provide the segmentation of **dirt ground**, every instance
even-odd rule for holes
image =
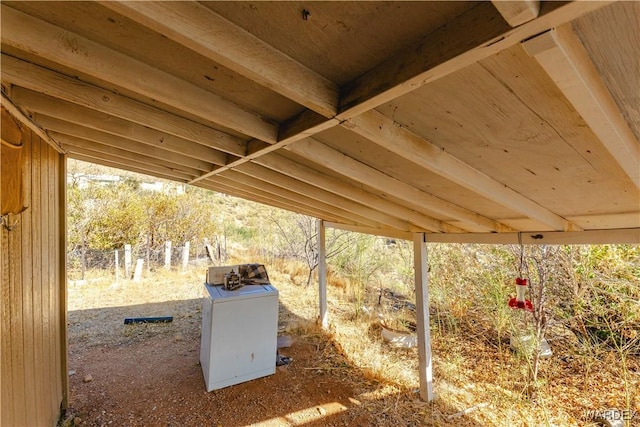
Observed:
[[[292,346],[279,349],[281,355],[292,358],[288,365],[278,367],[273,375],[207,393],[199,360],[201,316],[200,286],[194,285],[189,287],[168,283],[169,290],[153,289],[154,285],[126,283],[120,285],[93,283],[72,284],[70,288],[69,329],[69,369],[70,407],[67,414],[67,422],[72,425],[91,426],[304,426],[380,426],[419,425],[419,415],[401,418],[393,409],[398,406],[399,400],[415,402],[418,410],[423,404],[410,392],[401,394],[385,385],[369,380],[356,368],[350,365],[337,347],[318,328],[289,311],[281,303],[279,335],[292,337]],[[123,325],[124,317],[160,316],[173,315],[173,321],[169,323]],[[178,300],[176,294],[189,295],[194,298]],[[131,304],[146,294],[144,304]]]
[[[319,343],[309,338],[298,340],[285,354],[294,359],[290,365],[278,367],[274,375],[207,393],[198,359],[199,341],[188,337],[177,340],[167,333],[158,335],[130,345],[112,347],[93,347],[87,350],[72,348],[71,366],[77,366],[76,374],[71,377],[71,405],[76,415],[76,424],[134,426],[167,425],[194,426],[230,426],[249,425],[272,426],[305,425],[364,426],[375,425],[375,421],[356,398],[358,391],[333,370],[313,368],[322,352]]]

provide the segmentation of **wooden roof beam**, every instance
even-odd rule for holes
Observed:
[[[278,126],[266,117],[244,109],[235,104],[179,78],[114,50],[11,8],[2,3],[1,7],[3,31],[1,35],[2,43],[17,49],[36,54],[45,59],[75,70],[80,73],[95,77],[118,87],[122,87],[150,98],[247,135],[272,143],[277,142]]]
[[[38,92],[116,117],[212,148],[237,156],[243,156],[246,151],[246,142],[217,130],[123,96],[16,58],[3,53],[1,57],[3,81]]]
[[[512,27],[516,27],[537,17],[540,9],[540,0],[492,0],[494,7],[498,10],[505,20]]]
[[[293,205],[288,201],[272,195],[266,195],[256,194],[249,190],[239,189],[237,185],[232,182],[229,184],[225,184],[208,179],[202,182],[201,187],[220,192],[237,197],[241,197],[248,200],[268,206],[274,207],[305,215],[316,218],[320,218],[323,213],[316,210],[310,210],[303,206],[298,207]],[[348,224],[353,224],[353,222],[333,215],[330,215],[338,222]],[[216,180],[218,177],[214,177]]]
[[[225,165],[228,160],[228,154],[215,149],[144,126],[81,106],[20,87],[14,87],[12,91],[12,99],[22,107],[30,112],[44,115],[69,122],[81,123],[84,127],[114,135],[121,136],[131,140],[159,147],[171,152],[183,155],[218,165]]]
[[[234,173],[225,173],[225,176],[218,175],[210,179],[213,181],[237,188],[250,193],[263,195],[268,200],[272,199],[288,207],[289,210],[296,211],[304,211],[317,218],[323,218],[330,217],[339,222],[355,223],[353,219],[341,215],[338,211],[319,206],[309,198],[296,197],[277,187],[272,185],[263,185],[256,180],[242,174],[236,172]]]
[[[290,211],[295,212],[297,207],[283,201],[276,197],[269,195],[267,196],[253,193],[253,192],[240,189],[236,184],[224,184],[217,181],[217,176],[212,179],[203,180],[198,183],[197,187],[203,188],[236,197],[242,198],[249,201]],[[296,212],[310,216],[316,217],[317,212],[310,212],[303,207]]]
[[[186,179],[180,179],[172,175],[170,175],[157,171],[138,167],[131,165],[124,166],[116,161],[111,161],[104,157],[96,157],[95,151],[93,154],[86,154],[76,151],[69,154],[69,158],[72,158],[76,160],[80,160],[85,162],[97,164],[109,167],[128,171],[176,182],[186,183]]]
[[[595,244],[640,244],[640,228],[629,228],[627,229],[595,230],[575,231],[566,232],[532,231],[524,233],[479,233],[457,234],[431,234],[427,235],[427,242],[452,243],[506,244],[554,245]]]
[[[189,179],[189,175],[165,167],[131,159],[126,159],[121,157],[108,154],[94,150],[81,147],[63,144],[63,147],[68,148],[68,157],[88,162],[130,171],[146,175],[150,175],[160,178],[184,183]]]
[[[523,196],[510,188],[454,157],[432,143],[402,127],[391,119],[373,110],[344,122],[342,126],[426,169],[446,178],[491,200],[558,230],[565,231],[581,229],[563,218]]]
[[[588,225],[588,229],[605,229],[640,228],[640,215],[636,212],[618,212],[614,213],[578,215],[569,217],[570,221],[580,224],[584,224]]]
[[[160,146],[150,143],[143,143],[118,136],[106,133],[52,117],[36,114],[34,117],[38,123],[45,127],[51,135],[63,134],[98,143],[102,145],[113,147],[137,154],[142,155],[162,161],[169,159],[173,163],[192,168],[197,171],[209,171],[214,167],[211,163],[196,159],[169,151]]]
[[[398,219],[379,211],[375,205],[366,206],[349,199],[345,198],[277,172],[254,163],[246,163],[235,170],[253,177],[276,185],[305,196],[311,197],[319,201],[367,218],[392,228],[407,231],[409,231],[413,228],[406,222]]]
[[[268,144],[259,140],[253,140],[248,142],[246,155],[229,163],[222,168],[202,175],[194,179],[191,184],[195,183],[210,176],[217,174],[247,162],[278,150],[304,138],[315,134],[338,125],[339,121],[322,117],[315,113],[307,110],[299,116],[306,118],[301,122],[296,122],[295,132],[291,129],[287,129],[287,135],[279,135],[283,138],[274,144]]]
[[[330,228],[364,234],[368,234],[376,236],[381,236],[399,239],[412,240],[414,233],[395,230],[384,230],[371,228],[338,223],[325,221],[324,224],[325,227]]]
[[[607,149],[636,186],[640,189],[640,144],[622,115],[615,101],[603,81],[584,47],[569,25],[565,25],[523,42],[524,49],[536,59]]]
[[[254,160],[253,162],[296,179],[367,206],[374,206],[379,210],[393,216],[410,222],[420,229],[435,232],[462,232],[466,231],[392,202],[388,200],[359,188],[300,164],[286,157],[286,153],[273,153]]]
[[[418,189],[339,152],[315,140],[309,138],[287,147],[289,150],[327,168],[358,181],[363,184],[384,192],[390,196],[400,199],[422,211],[429,211],[467,223],[472,224],[488,231],[515,231],[510,227],[444,200]]]
[[[326,117],[333,117],[337,112],[339,88],[335,84],[239,27],[199,3],[190,1],[174,2],[152,2],[106,1],[102,5],[133,20],[250,79]]]
[[[325,219],[328,214],[336,215],[340,217],[349,219],[359,224],[380,228],[382,224],[376,221],[359,214],[352,213],[338,206],[320,201],[312,197],[297,193],[281,186],[262,179],[255,178],[240,172],[232,171],[227,171],[224,175],[220,175],[238,182],[255,188],[259,188],[265,191],[292,201],[296,204],[306,205],[309,208],[313,208],[325,213],[317,217]]]
[[[182,179],[195,175],[200,172],[197,169],[166,160],[157,159],[157,158],[137,153],[121,148],[111,146],[77,137],[56,132],[51,132],[52,136],[56,138],[67,151],[90,150],[94,153],[101,153],[113,160],[120,159],[122,163],[132,162],[146,164],[162,168],[168,173],[169,171],[174,172]]]

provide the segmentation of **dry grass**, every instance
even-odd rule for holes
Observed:
[[[637,358],[628,358],[626,370],[614,351],[577,356],[575,343],[570,334],[553,342],[554,356],[542,362],[539,384],[533,397],[528,396],[532,385],[527,383],[527,361],[513,352],[504,337],[487,325],[465,324],[464,318],[472,308],[462,304],[452,304],[451,313],[440,313],[440,322],[432,315],[432,343],[436,401],[431,404],[423,404],[415,397],[418,388],[417,361],[417,350],[393,348],[381,339],[378,311],[387,311],[376,307],[379,292],[376,286],[363,290],[350,289],[353,284],[345,280],[330,279],[328,293],[331,326],[329,332],[336,346],[352,365],[362,369],[366,378],[383,386],[379,393],[405,397],[394,402],[393,410],[401,415],[401,419],[414,419],[416,414],[420,415],[420,425],[489,425],[502,426],[521,425],[540,426],[544,425],[563,426],[589,425],[587,411],[610,408],[640,410],[640,401],[636,396],[640,388],[640,364]],[[304,301],[304,316],[317,317],[316,288],[295,287],[286,293]],[[372,409],[382,414],[389,410],[388,403],[384,398],[374,401],[380,403],[379,407]],[[468,408],[473,409],[465,415],[451,417]],[[632,422],[640,423],[640,414]],[[297,305],[294,301],[285,300],[288,304]]]
[[[163,271],[153,273],[139,282],[128,280],[115,281],[113,276],[98,278],[99,271],[91,271],[86,281],[71,281],[68,286],[68,308],[69,344],[78,343],[89,346],[96,345],[110,346],[127,344],[139,339],[148,338],[161,334],[170,334],[176,339],[197,335],[199,331],[192,328],[199,327],[200,299],[202,295],[200,272],[193,270],[185,274]],[[124,325],[124,318],[153,316],[171,316],[188,320],[187,322],[173,322],[169,324],[155,324],[151,323],[128,325]]]
[[[376,305],[379,294],[378,288],[355,290],[349,281],[331,279],[328,293],[331,326],[327,334],[317,327],[317,287],[301,285],[307,279],[304,269],[290,262],[268,267],[271,281],[279,290],[281,306],[280,330],[295,337],[313,337],[318,343],[318,369],[338,373],[358,391],[357,398],[382,425],[482,426],[543,425],[566,426],[589,425],[584,415],[588,409],[624,408],[631,392],[631,408],[640,411],[640,401],[636,397],[640,388],[640,365],[637,359],[629,358],[624,372],[614,352],[603,351],[597,355],[576,355],[568,342],[554,342],[554,357],[544,360],[541,371],[541,385],[534,399],[527,397],[526,362],[510,351],[508,345],[482,328],[458,323],[454,329],[446,327],[453,319],[431,317],[435,403],[424,403],[418,399],[417,350],[392,348],[381,339]],[[171,334],[177,339],[199,337],[201,285],[204,279],[204,268],[196,268],[184,274],[160,271],[138,283],[95,278],[83,284],[69,284],[70,339],[90,345],[97,341],[101,345],[120,344],[160,334]],[[190,319],[180,331],[173,325],[123,325],[123,317],[168,315]],[[98,308],[112,307],[116,316],[107,320],[97,317]],[[171,313],[159,311],[159,307],[171,307]],[[622,378],[627,375],[626,389]],[[470,408],[467,414],[459,413]]]

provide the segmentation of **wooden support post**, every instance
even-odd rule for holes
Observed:
[[[136,260],[137,261],[135,269],[133,281],[135,282],[139,282],[141,280],[144,261],[143,257]]]
[[[430,401],[434,400],[431,354],[429,319],[428,267],[427,260],[426,237],[425,233],[415,233],[413,238],[414,244],[414,260],[416,303],[419,370],[420,398],[426,401]]]
[[[165,244],[165,254],[164,269],[169,270],[171,266],[171,252],[172,242],[170,241],[166,241]]]
[[[189,260],[190,244],[190,242],[185,242],[184,245],[182,253],[182,271],[183,273],[187,271],[188,264]]]
[[[150,273],[150,263],[151,265],[150,258],[150,235],[151,234],[147,233],[146,238],[146,259],[147,269],[147,273]]]
[[[125,275],[126,279],[131,279],[131,274],[132,256],[132,252],[131,245],[129,244],[125,244],[124,253],[124,265]]]
[[[86,233],[84,227],[83,229],[81,239],[81,280],[85,281],[86,271]]]
[[[318,242],[318,271],[319,293],[319,319],[323,328],[328,328],[327,298],[326,264],[326,253],[325,230],[324,221],[319,218],[317,222]]]
[[[115,257],[115,283],[118,283],[119,281],[119,254],[118,250],[116,250],[114,251]]]

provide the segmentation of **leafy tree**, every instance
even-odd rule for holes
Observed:
[[[93,249],[107,250],[122,249],[125,244],[137,243],[143,232],[143,223],[144,219],[142,201],[132,186],[126,182],[111,186],[99,188],[94,199],[88,200],[90,207],[89,213],[92,226],[92,233],[88,243]]]

